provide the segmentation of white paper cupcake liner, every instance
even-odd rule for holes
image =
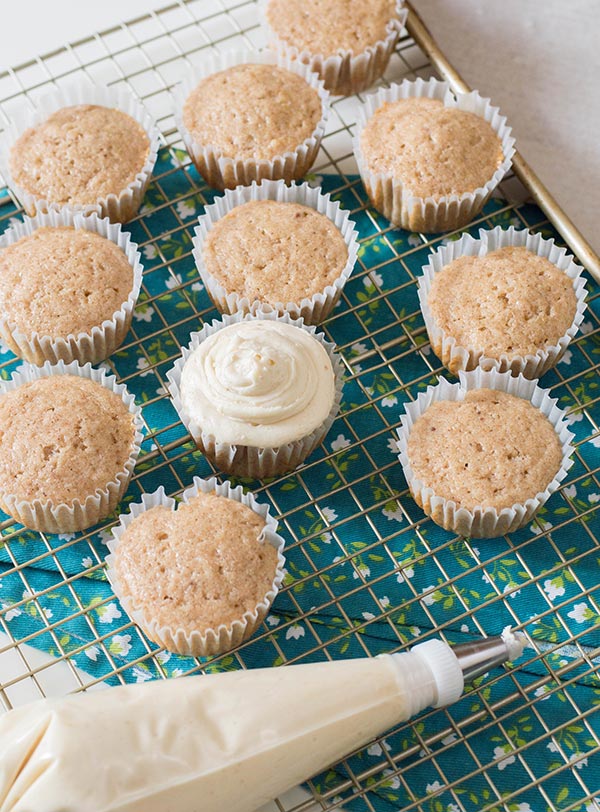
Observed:
[[[437,385],[428,387],[426,391],[419,394],[416,400],[405,405],[405,410],[398,433],[398,445],[399,457],[411,493],[416,502],[435,523],[456,534],[478,538],[491,538],[504,535],[514,531],[530,522],[536,512],[558,488],[573,463],[571,456],[574,450],[571,441],[574,436],[568,429],[568,422],[564,412],[558,407],[556,398],[550,397],[549,391],[539,387],[535,381],[528,380],[521,375],[514,377],[508,372],[488,371],[479,368],[473,371],[459,373],[460,382],[453,384],[442,378]],[[561,443],[563,459],[559,470],[543,492],[539,492],[535,497],[499,511],[491,507],[477,507],[471,511],[438,495],[413,473],[407,450],[410,433],[415,422],[434,402],[445,400],[452,401],[463,401],[467,391],[485,388],[505,392],[529,401],[547,417],[553,426]]]
[[[6,317],[0,314],[0,335],[9,348],[17,355],[34,364],[41,365],[48,361],[53,364],[63,361],[67,364],[74,360],[83,365],[88,362],[95,364],[109,357],[124,340],[129,328],[141,285],[143,268],[140,255],[128,232],[122,231],[120,223],[112,223],[106,218],[100,219],[96,214],[86,215],[64,210],[39,213],[33,218],[25,217],[23,221],[12,226],[0,237],[0,250],[43,227],[71,226],[77,229],[86,229],[110,240],[122,250],[133,270],[133,283],[131,292],[118,310],[110,318],[95,326],[88,332],[82,332],[61,337],[52,337],[34,332],[27,335]]]
[[[140,207],[156,161],[159,145],[159,132],[153,120],[140,101],[128,89],[96,85],[88,80],[63,87],[39,99],[35,110],[25,106],[12,115],[0,140],[0,171],[27,214],[34,216],[38,211],[44,212],[63,209],[84,214],[96,213],[101,217],[108,217],[111,221],[125,223],[136,215]],[[27,129],[43,122],[52,114],[62,108],[82,104],[91,104],[119,110],[126,113],[142,126],[148,136],[150,143],[149,153],[145,163],[132,182],[118,194],[112,194],[99,199],[95,204],[63,204],[35,196],[16,183],[12,178],[9,159],[12,146]]]
[[[288,182],[299,179],[307,173],[316,159],[325,128],[325,124],[329,111],[329,96],[317,74],[301,63],[268,51],[239,50],[218,54],[210,54],[202,64],[188,70],[181,83],[174,88],[175,121],[189,155],[197,169],[209,186],[221,190],[227,188],[232,189],[240,185],[249,185],[254,181],[259,183],[265,179],[282,179]],[[271,64],[288,70],[300,76],[318,92],[322,105],[322,116],[314,132],[292,151],[284,153],[271,160],[250,158],[240,159],[221,155],[217,147],[197,142],[183,122],[183,107],[189,95],[203,79],[212,74],[240,64]]]
[[[333,344],[325,340],[323,335],[316,332],[315,327],[305,325],[301,319],[295,320],[286,313],[281,316],[273,312],[258,312],[251,314],[236,313],[224,316],[222,320],[206,324],[200,332],[191,333],[189,346],[182,348],[182,355],[167,374],[171,399],[181,421],[205,456],[220,470],[226,473],[259,479],[275,476],[295,469],[317,446],[326,435],[339,411],[343,386],[343,366]],[[220,442],[214,435],[204,431],[201,425],[188,415],[181,400],[180,389],[182,370],[191,353],[207,338],[230,324],[253,319],[282,321],[310,333],[325,349],[331,361],[335,379],[335,392],[332,406],[327,417],[323,423],[303,438],[274,448],[265,448]]]
[[[582,274],[583,268],[575,263],[573,256],[567,253],[566,249],[556,245],[553,239],[544,239],[540,234],[512,228],[504,230],[499,226],[491,230],[480,230],[478,239],[466,235],[441,247],[431,255],[418,284],[419,301],[432,348],[445,367],[455,374],[460,370],[471,370],[479,366],[485,369],[496,369],[501,372],[509,371],[514,375],[521,374],[530,379],[538,378],[558,362],[583,322],[586,308],[586,287]],[[523,247],[537,255],[547,259],[572,280],[577,302],[576,312],[571,326],[555,345],[548,345],[537,350],[535,354],[519,355],[501,354],[498,358],[486,357],[481,349],[460,346],[454,338],[439,327],[429,308],[428,300],[434,277],[448,264],[461,256],[483,256],[495,250],[511,246]]]
[[[263,0],[261,14],[270,46],[290,60],[300,61],[321,77],[327,90],[334,95],[350,95],[365,90],[384,74],[407,19],[408,11],[403,5],[403,0],[398,1],[396,7],[396,16],[388,23],[386,36],[367,48],[362,52],[354,55],[351,51],[342,51],[327,57],[321,54],[314,54],[307,50],[302,50],[280,38],[269,22],[268,15],[268,2]]]
[[[434,79],[426,81],[419,78],[415,81],[404,80],[401,84],[393,84],[367,96],[359,111],[357,131],[353,141],[354,152],[363,183],[373,206],[395,225],[410,231],[426,233],[452,230],[464,226],[480,212],[488,198],[510,168],[515,142],[505,118],[489,99],[481,97],[477,91],[453,95],[447,83]],[[423,198],[411,194],[404,186],[401,180],[388,173],[376,173],[369,170],[360,143],[363,129],[376,110],[385,103],[413,97],[426,97],[440,100],[447,106],[476,114],[488,122],[501,141],[504,158],[488,182],[483,186],[467,193]]]
[[[125,465],[103,489],[98,489],[83,500],[76,499],[71,502],[54,504],[51,500],[36,499],[32,501],[21,500],[14,494],[0,492],[0,508],[28,528],[50,533],[72,533],[95,525],[113,511],[126,491],[138,457],[143,436],[142,431],[143,421],[140,407],[136,405],[134,396],[129,392],[124,384],[118,384],[115,376],[109,375],[102,369],[95,369],[88,363],[82,366],[74,362],[65,365],[62,361],[55,365],[47,363],[40,367],[25,364],[13,373],[11,380],[0,382],[0,396],[25,384],[41,378],[62,375],[72,375],[90,379],[120,396],[134,420],[135,433],[131,452]]]
[[[280,314],[287,312],[294,318],[303,318],[305,324],[318,324],[328,316],[340,297],[342,290],[353,270],[358,254],[358,233],[348,211],[343,209],[319,188],[312,187],[306,183],[286,185],[283,180],[275,181],[264,180],[259,187],[254,181],[251,186],[239,187],[234,190],[226,190],[224,195],[205,208],[204,213],[199,218],[199,224],[195,229],[193,254],[199,273],[214,304],[223,313],[230,314],[240,311],[247,313],[259,310],[267,311],[271,309]],[[298,302],[282,302],[268,303],[249,299],[234,291],[227,291],[207,269],[203,259],[203,247],[205,239],[216,223],[236,207],[255,200],[274,200],[307,206],[326,216],[342,234],[348,250],[348,259],[339,277],[323,290]]]
[[[182,502],[187,503],[201,492],[205,493],[214,492],[219,496],[229,498],[246,505],[265,520],[266,525],[259,538],[277,550],[278,562],[272,586],[252,611],[248,611],[229,625],[224,624],[202,631],[177,627],[161,626],[157,620],[147,615],[143,610],[136,608],[134,599],[124,594],[115,566],[115,557],[123,535],[134,519],[142,513],[156,506],[164,506],[174,511],[177,504],[174,498],[167,496],[162,486],[151,494],[142,494],[142,501],[131,505],[129,513],[120,515],[119,525],[112,529],[114,539],[107,543],[110,553],[107,557],[107,576],[117,597],[130,618],[141,628],[148,637],[170,651],[187,656],[213,656],[231,650],[250,638],[267,615],[282,584],[285,573],[284,540],[277,532],[277,522],[270,514],[269,507],[258,502],[251,493],[244,493],[241,486],[232,487],[227,480],[220,484],[214,477],[207,480],[194,476],[193,485],[182,493]],[[153,578],[150,571],[148,577]],[[240,572],[242,578],[246,575]]]

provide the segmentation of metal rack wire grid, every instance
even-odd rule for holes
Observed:
[[[429,347],[418,307],[415,280],[431,248],[458,235],[428,237],[395,230],[367,204],[350,149],[357,99],[336,99],[312,178],[350,210],[360,232],[360,258],[339,305],[321,329],[338,345],[347,372],[342,412],[319,449],[297,471],[266,483],[243,482],[271,505],[286,541],[288,572],[283,590],[258,634],[234,652],[204,661],[170,655],[149,642],[120,609],[104,577],[105,540],[116,517],[86,533],[56,537],[24,530],[5,516],[0,525],[0,697],[4,710],[39,697],[120,683],[188,674],[395,651],[436,634],[456,643],[510,625],[526,630],[532,645],[517,669],[495,669],[452,708],[427,712],[308,782],[306,793],[275,800],[271,809],[287,812],[318,809],[459,811],[600,810],[599,635],[600,421],[598,287],[589,279],[589,311],[582,331],[559,366],[542,379],[570,414],[576,436],[576,460],[568,479],[529,527],[502,539],[473,543],[444,532],[428,520],[409,497],[392,441],[402,405],[444,372]],[[179,0],[160,10],[73,43],[0,74],[0,100],[7,117],[16,104],[33,103],[53,85],[80,78],[128,87],[143,100],[163,132],[163,147],[141,214],[128,227],[144,255],[144,283],[133,326],[124,345],[104,365],[131,389],[142,406],[146,429],[142,455],[124,504],[162,483],[173,494],[188,486],[193,475],[211,475],[210,465],[194,448],[165,395],[166,374],[190,335],[202,322],[218,317],[200,283],[191,255],[191,236],[198,213],[214,196],[191,166],[174,125],[170,88],[180,78],[182,65],[202,59],[209,50],[264,45],[254,1]],[[467,230],[513,224],[554,234],[538,208],[496,198]],[[404,36],[384,80],[431,75],[431,67],[415,43]],[[7,379],[20,362],[4,349],[0,374]],[[21,213],[15,200],[1,211],[2,226]],[[515,180],[508,179],[500,191],[514,198]]]

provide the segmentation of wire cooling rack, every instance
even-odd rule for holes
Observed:
[[[103,575],[106,538],[114,518],[84,534],[57,537],[25,531],[6,516],[0,525],[0,700],[5,710],[38,697],[151,678],[397,651],[436,634],[454,643],[498,632],[508,623],[525,630],[532,644],[516,669],[495,669],[453,708],[427,712],[308,782],[307,791],[274,801],[271,810],[294,812],[322,809],[534,812],[541,809],[600,811],[599,631],[600,421],[598,289],[590,279],[589,312],[582,331],[559,366],[542,380],[570,413],[576,435],[576,461],[568,479],[530,527],[503,539],[473,542],[446,534],[425,518],[408,495],[392,442],[402,405],[443,372],[429,347],[418,308],[415,279],[432,246],[457,235],[430,237],[398,231],[367,206],[350,148],[357,100],[336,99],[313,177],[352,211],[361,236],[360,258],[340,304],[322,328],[339,346],[347,372],[343,409],[325,441],[298,471],[267,483],[244,483],[272,505],[287,543],[288,573],[283,590],[257,636],[234,652],[205,662],[172,656],[149,643],[118,606]],[[140,302],[128,341],[105,365],[133,390],[143,407],[146,431],[141,457],[126,502],[163,483],[174,494],[188,486],[193,475],[210,475],[210,465],[195,451],[165,396],[165,376],[190,332],[216,316],[195,272],[190,249],[195,217],[213,196],[190,165],[174,125],[169,88],[180,78],[182,63],[199,61],[208,50],[264,45],[254,1],[180,0],[161,10],[74,43],[0,74],[0,102],[6,115],[26,97],[32,104],[54,84],[79,78],[127,86],[142,98],[163,132],[163,148],[141,215],[127,227],[142,249],[145,272]],[[534,228],[552,236],[552,229],[539,208],[493,199],[469,231],[498,224]],[[431,75],[433,69],[411,38],[403,37],[386,75],[387,81]],[[0,376],[7,378],[19,363],[7,350],[0,358]],[[0,215],[4,229],[20,211],[14,201]],[[500,191],[513,200],[519,191],[516,179],[507,179]]]

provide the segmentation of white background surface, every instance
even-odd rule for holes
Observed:
[[[431,31],[452,63],[470,85],[493,99],[508,118],[517,140],[516,146],[600,255],[600,2],[596,0],[455,0],[414,0]]]

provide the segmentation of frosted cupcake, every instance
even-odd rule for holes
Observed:
[[[270,308],[281,314],[286,312],[295,318],[303,317],[305,324],[317,324],[326,318],[336,303],[353,269],[358,251],[357,234],[347,212],[318,189],[305,184],[286,186],[283,181],[263,181],[260,186],[242,187],[230,191],[206,208],[195,231],[194,256],[201,277],[215,305],[224,313],[245,312]]]
[[[206,656],[220,654],[240,644],[252,635],[265,617],[281,585],[284,573],[283,540],[276,532],[277,526],[266,505],[259,504],[251,494],[244,494],[242,488],[194,478],[194,485],[186,490],[180,503],[166,496],[163,488],[142,497],[142,502],[132,505],[130,513],[120,517],[120,525],[113,529],[114,541],[110,542],[107,574],[117,596],[129,615],[151,639],[173,652],[191,656]]]
[[[86,217],[68,212],[52,212],[31,217],[8,229],[0,240],[0,335],[14,353],[35,364],[77,361],[81,364],[100,362],[112,354],[123,341],[129,328],[141,284],[142,268],[136,246],[118,224],[111,224],[107,218],[101,220],[94,214]]]
[[[358,131],[354,141],[354,150],[363,183],[373,206],[395,225],[408,230],[420,232],[448,231],[463,226],[474,218],[510,167],[514,148],[514,140],[504,118],[488,99],[480,97],[477,91],[453,96],[447,83],[432,79],[426,82],[418,78],[415,82],[406,81],[368,96],[360,112]]]
[[[0,386],[0,508],[27,527],[49,533],[72,533],[97,523],[114,509],[126,490],[140,449],[142,420],[140,411],[125,386],[117,384],[115,378],[93,368],[88,364],[82,367],[74,363],[65,366],[62,362],[53,366],[47,363],[42,367],[24,366]]]
[[[324,131],[325,120],[328,110],[328,95],[317,76],[305,66],[267,52],[239,51],[211,57],[201,66],[191,71],[175,92],[176,121],[189,154],[199,172],[210,186],[219,189],[230,188],[265,179],[282,179],[288,182],[302,177],[314,163]]]
[[[413,499],[438,525],[461,535],[482,538],[501,536],[526,525],[564,479],[572,463],[572,437],[565,414],[548,392],[522,376],[513,377],[508,373],[478,370],[460,373],[460,383],[451,384],[444,380],[419,395],[416,401],[408,403],[398,432],[400,459]]]
[[[222,322],[214,322],[191,336],[190,343],[168,375],[171,397],[179,416],[200,449],[221,471],[256,478],[270,477],[294,469],[313,451],[328,431],[339,409],[342,387],[342,366],[333,346],[311,328],[288,316],[278,317],[273,313],[261,313],[254,315],[225,316]]]
[[[491,231],[481,231],[477,240],[468,235],[439,248],[431,257],[419,281],[419,298],[432,348],[445,366],[454,373],[461,369],[470,370],[478,366],[538,378],[558,362],[584,319],[586,290],[581,268],[566,251],[537,234],[498,227]]]
[[[154,123],[139,101],[126,90],[81,83],[55,92],[41,99],[34,113],[28,108],[12,116],[3,145],[3,170],[10,186],[28,214],[67,207],[87,214],[94,212],[115,222],[125,222],[134,217],[140,206],[156,160],[159,135]]]
[[[362,91],[383,75],[402,30],[407,14],[401,2],[393,0],[303,0],[267,0],[265,14],[270,44],[290,59],[296,59],[306,64],[324,80],[325,86],[332,94],[347,95]]]

